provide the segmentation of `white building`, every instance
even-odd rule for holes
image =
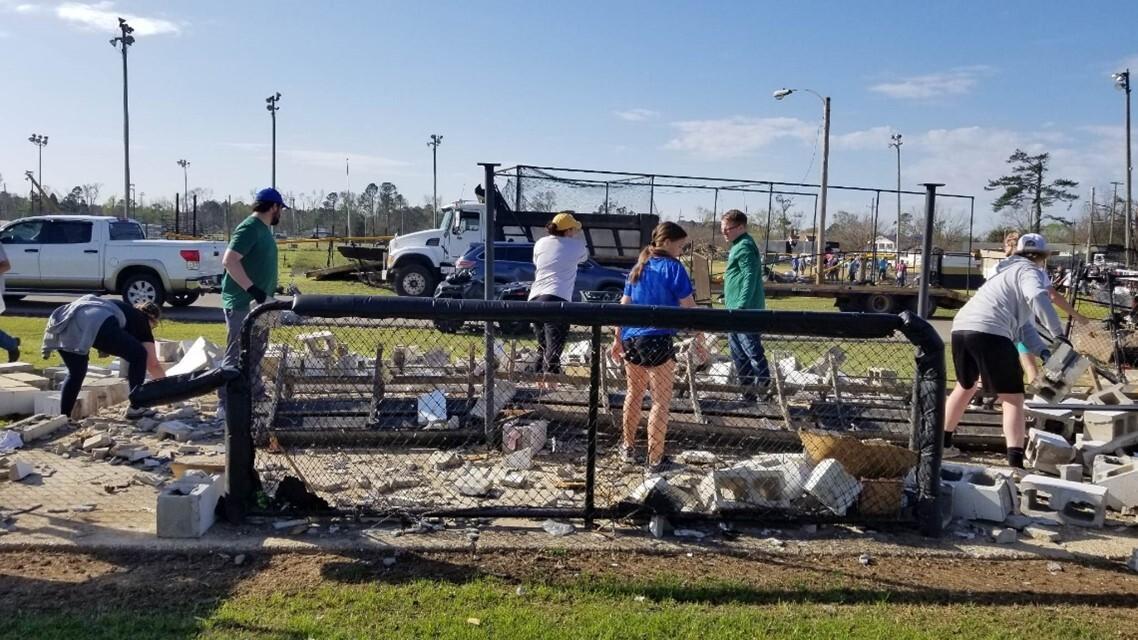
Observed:
[[[896,253],[896,245],[895,240],[879,234],[874,242],[876,251],[879,253]],[[874,247],[869,248],[873,249]]]

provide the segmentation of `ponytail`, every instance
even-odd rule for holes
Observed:
[[[664,242],[687,238],[687,233],[678,224],[671,222],[663,222],[654,229],[651,243],[640,252],[637,262],[630,271],[628,279],[630,283],[634,284],[638,282],[649,259],[653,257],[663,257],[675,259],[664,249]]]

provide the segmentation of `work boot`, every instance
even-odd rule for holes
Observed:
[[[7,350],[8,360],[10,363],[19,361],[21,353],[20,350],[21,342],[21,338],[17,337],[14,339],[15,343],[15,347]]]

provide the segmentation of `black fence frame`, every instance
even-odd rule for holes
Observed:
[[[489,328],[497,321],[565,322],[591,327],[591,353],[601,354],[602,326],[650,326],[683,330],[731,332],[782,332],[792,326],[796,335],[821,338],[878,339],[901,333],[916,349],[909,448],[917,453],[915,520],[923,534],[939,538],[943,527],[940,509],[940,471],[944,425],[945,372],[944,342],[932,326],[918,315],[905,311],[898,315],[861,313],[762,311],[695,308],[691,309],[612,304],[578,303],[544,303],[368,296],[299,295],[291,301],[275,301],[253,309],[242,326],[241,375],[229,383],[226,422],[226,517],[236,523],[255,508],[260,482],[255,469],[255,448],[253,427],[253,332],[258,318],[268,313],[289,311],[302,318],[337,318],[486,321]],[[597,508],[594,502],[601,357],[591,357],[588,421],[587,426],[586,494],[583,508],[480,507],[431,510],[432,515],[456,517],[558,517],[583,519],[589,524],[596,518],[622,518],[631,514],[619,508]],[[487,419],[487,442],[493,442],[492,421]]]

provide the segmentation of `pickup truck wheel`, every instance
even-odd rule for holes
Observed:
[[[430,270],[420,264],[412,264],[398,269],[395,276],[394,285],[397,294],[403,296],[423,297],[432,295],[436,284],[436,277]]]
[[[151,301],[160,306],[165,303],[166,293],[161,282],[156,276],[146,273],[138,273],[129,276],[124,280],[121,289],[122,299],[131,306]]]
[[[168,299],[169,305],[176,307],[183,307],[190,306],[199,299],[201,293],[195,292],[186,292],[182,293],[171,294]]]

